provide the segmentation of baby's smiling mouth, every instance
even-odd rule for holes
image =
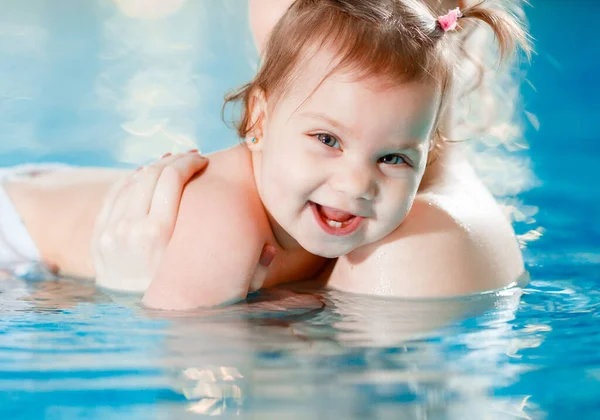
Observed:
[[[360,226],[363,217],[359,216],[340,210],[325,206],[310,201],[310,203],[313,213],[319,224],[326,233],[337,236],[345,236],[354,232]]]
[[[343,211],[328,207],[317,204],[317,208],[321,216],[325,218],[328,223],[333,227],[340,227],[343,225],[348,223],[355,215]]]

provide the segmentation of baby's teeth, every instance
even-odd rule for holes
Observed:
[[[342,222],[339,222],[331,220],[327,220],[327,223],[330,227],[339,228],[342,226]]]

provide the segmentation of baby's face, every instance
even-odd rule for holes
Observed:
[[[331,55],[320,51],[302,70],[300,77],[294,80],[290,90],[263,117],[259,143],[253,147],[257,185],[264,204],[269,214],[276,238],[284,248],[302,247],[311,253],[330,258],[343,255],[361,246],[380,240],[395,230],[408,214],[424,172],[434,123],[440,100],[437,88],[424,82],[413,82],[391,86],[376,79],[353,80],[348,74],[334,73],[318,86],[330,69]]]

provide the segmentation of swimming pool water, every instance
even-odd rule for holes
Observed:
[[[332,291],[316,295],[304,290],[276,290],[260,294],[240,306],[192,314],[160,314],[139,309],[126,298],[109,297],[89,284],[70,279],[30,281],[8,279],[2,282],[0,336],[0,410],[5,418],[124,418],[190,418],[198,414],[243,414],[262,418],[564,418],[575,414],[583,418],[593,418],[598,412],[599,375],[598,362],[598,309],[600,301],[594,264],[575,260],[557,262],[538,260],[532,268],[533,279],[522,295],[518,289],[456,301],[418,302],[364,297]]]
[[[529,129],[530,154],[539,186],[519,196],[528,205],[538,207],[535,225],[544,234],[524,251],[531,282],[524,288],[456,300],[424,302],[373,298],[331,291],[314,293],[307,285],[261,293],[234,307],[188,314],[168,314],[144,310],[130,297],[108,294],[81,280],[41,278],[25,280],[5,276],[0,282],[0,417],[20,419],[195,418],[203,414],[257,418],[423,418],[448,419],[562,418],[595,419],[600,417],[600,228],[596,165],[600,152],[596,127],[598,84],[598,43],[589,42],[585,56],[572,53],[577,41],[594,39],[593,25],[574,28],[577,16],[593,16],[599,6],[591,0],[566,9],[561,2],[536,2],[529,14],[538,52],[528,78],[536,90],[524,85],[525,107],[540,120],[539,130]],[[110,165],[147,160],[171,147],[184,149],[193,138],[207,152],[235,143],[234,134],[218,121],[222,93],[251,75],[254,57],[240,1],[182,3],[182,9],[170,18],[157,21],[127,20],[112,2],[63,0],[53,2],[4,0],[0,23],[0,130],[6,140],[0,143],[0,165],[37,160]],[[559,20],[566,26],[558,32],[547,24]],[[521,233],[530,226],[517,225]]]

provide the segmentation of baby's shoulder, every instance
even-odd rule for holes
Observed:
[[[211,162],[207,171],[189,182],[186,186],[182,195],[177,223],[183,223],[190,229],[204,231],[208,229],[218,229],[224,234],[261,236],[262,232],[268,227],[268,221],[253,180],[252,173],[240,174],[244,167],[228,168],[217,167],[217,162]]]
[[[243,177],[226,175],[226,171],[215,170],[215,162],[211,160],[212,170],[194,179],[187,184],[182,195],[175,227],[156,275],[143,300],[149,306],[170,309],[184,309],[216,305],[243,298],[255,273],[268,231],[268,223],[257,192],[252,183],[243,181]]]

